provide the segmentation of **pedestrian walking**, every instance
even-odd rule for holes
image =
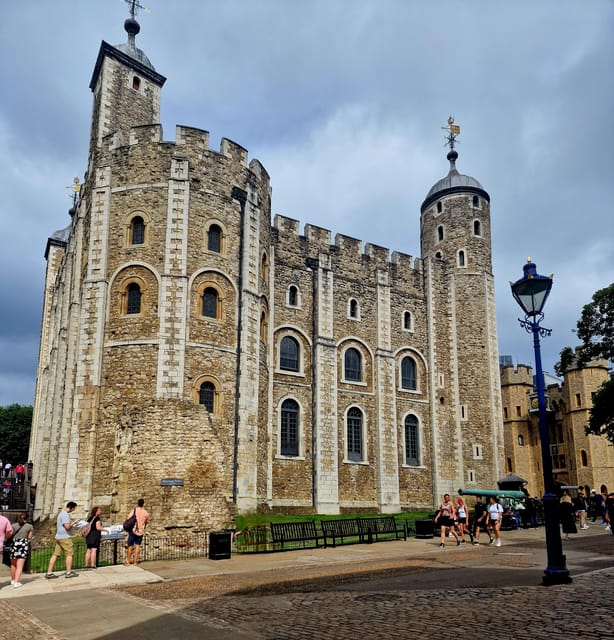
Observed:
[[[473,544],[477,546],[479,545],[480,532],[483,528],[488,533],[490,543],[492,543],[492,539],[487,524],[487,518],[488,514],[487,509],[487,505],[482,502],[482,497],[477,495],[474,507],[474,532],[473,534],[474,540]]]
[[[464,501],[461,497],[457,497],[456,504],[457,520],[458,524],[459,534],[461,538],[461,543],[465,543],[465,535],[469,535],[471,543],[473,540],[473,535],[468,526],[468,510],[466,505]]]
[[[45,578],[52,579],[59,577],[52,572],[57,558],[63,554],[65,555],[66,570],[64,576],[66,578],[71,578],[78,577],[78,573],[72,571],[73,549],[73,541],[71,536],[71,532],[79,519],[71,520],[70,515],[76,508],[77,504],[73,501],[69,501],[64,509],[59,513],[56,523],[56,533],[55,538],[56,542],[54,552],[51,556]]]
[[[440,506],[434,521],[440,525],[440,543],[439,547],[443,549],[445,548],[446,530],[452,533],[457,542],[457,546],[461,544],[461,540],[456,531],[454,525],[454,521],[456,510],[453,503],[450,499],[450,495],[446,493],[443,497],[443,501]]]
[[[11,585],[15,589],[20,589],[23,585],[20,580],[27,559],[30,553],[30,547],[33,536],[34,529],[32,524],[28,522],[28,514],[24,512],[18,516],[17,522],[13,523],[13,534],[10,557],[11,561]]]
[[[495,546],[501,546],[500,530],[501,520],[503,512],[503,509],[496,496],[490,496],[488,508],[488,523],[489,529],[493,531],[495,542]]]

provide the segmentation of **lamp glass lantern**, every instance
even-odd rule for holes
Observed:
[[[529,259],[527,263],[523,268],[524,277],[511,284],[512,294],[514,298],[524,311],[527,317],[532,317],[541,316],[544,305],[552,287],[552,277],[537,274],[536,267]]]

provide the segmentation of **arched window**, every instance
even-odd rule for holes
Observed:
[[[440,260],[443,258],[442,254],[439,250],[437,253],[436,251],[435,257]]]
[[[133,282],[128,285],[127,290],[127,295],[126,314],[141,314],[141,306],[142,294],[140,286],[137,283]]]
[[[219,303],[218,293],[216,289],[212,287],[207,287],[202,296],[202,316],[213,318],[218,318],[218,301]]]
[[[268,261],[266,253],[262,253],[261,264],[261,268],[260,275],[261,279],[263,282],[267,282],[268,278]]]
[[[437,212],[440,213],[442,212],[442,204],[439,200],[437,203]]]
[[[280,452],[281,455],[294,456],[299,456],[299,405],[294,399],[286,399],[281,406]]]
[[[520,446],[524,446],[524,438],[522,434],[519,434],[517,439],[519,447]]]
[[[261,312],[260,323],[260,337],[262,341],[266,343],[268,334],[268,327],[267,314],[264,310]]]
[[[414,359],[406,355],[401,362],[401,385],[402,389],[413,390],[417,390],[416,364]]]
[[[288,305],[291,306],[298,306],[298,288],[293,285],[289,287],[288,292]]]
[[[351,381],[357,382],[361,381],[361,353],[355,348],[349,348],[345,351],[344,360],[344,380]]]
[[[472,201],[473,207],[479,207],[479,197],[476,195],[474,195]]]
[[[410,331],[413,331],[413,318],[411,312],[407,311],[405,311],[403,315],[403,329]]]
[[[208,250],[219,253],[221,252],[221,248],[222,232],[221,228],[217,224],[212,224],[208,230]]]
[[[349,302],[348,310],[348,314],[350,318],[357,319],[359,316],[359,306],[357,300],[354,299],[350,299]]]
[[[417,417],[414,415],[408,415],[405,419],[405,462],[407,465],[418,466],[420,463],[419,448],[419,425]]]
[[[581,450],[581,465],[584,467],[588,466],[588,461],[587,454],[586,450]]]
[[[444,227],[441,225],[437,227],[437,241],[440,242],[444,239]]]
[[[132,88],[137,91],[141,88],[140,87],[141,82],[139,77],[137,76],[133,76],[132,84]]]
[[[205,406],[205,407],[209,413],[214,413],[215,399],[215,387],[212,382],[206,381],[201,384],[199,391],[199,403]]]
[[[363,461],[363,415],[361,410],[355,407],[348,409],[346,421],[347,423],[347,459],[353,461]]]
[[[474,220],[473,227],[473,232],[475,236],[481,236],[481,224],[479,220]]]
[[[290,336],[286,336],[282,338],[280,345],[280,369],[290,371],[299,372],[299,345],[297,340]]]
[[[465,265],[465,252],[462,250],[461,249],[458,253],[458,266],[460,267],[464,267]]]
[[[131,230],[130,234],[131,244],[134,245],[144,244],[145,236],[145,224],[143,218],[140,216],[135,216],[131,222]]]

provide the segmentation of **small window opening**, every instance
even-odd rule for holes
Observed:
[[[138,76],[134,76],[132,82],[132,88],[135,90],[140,90],[140,86],[141,82],[140,78]]]

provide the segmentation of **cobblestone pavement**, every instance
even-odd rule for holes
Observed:
[[[128,587],[118,590],[102,589],[24,597],[16,600],[0,600],[0,638],[26,640],[129,640],[159,639],[170,640],[243,640],[346,639],[397,638],[458,640],[457,619],[465,629],[464,634],[473,633],[479,620],[480,634],[503,640],[544,640],[558,637],[591,640],[614,639],[612,616],[614,597],[614,537],[594,534],[566,542],[564,548],[573,577],[573,584],[547,587],[540,584],[545,564],[544,540],[526,538],[500,547],[464,547],[436,551],[436,542],[413,547],[418,552],[403,553],[410,545],[400,547],[402,557],[323,566],[318,564],[299,566],[288,560],[288,567],[240,573],[223,573]],[[450,622],[445,626],[440,621],[447,612]],[[99,620],[100,625],[84,624],[90,619]]]

